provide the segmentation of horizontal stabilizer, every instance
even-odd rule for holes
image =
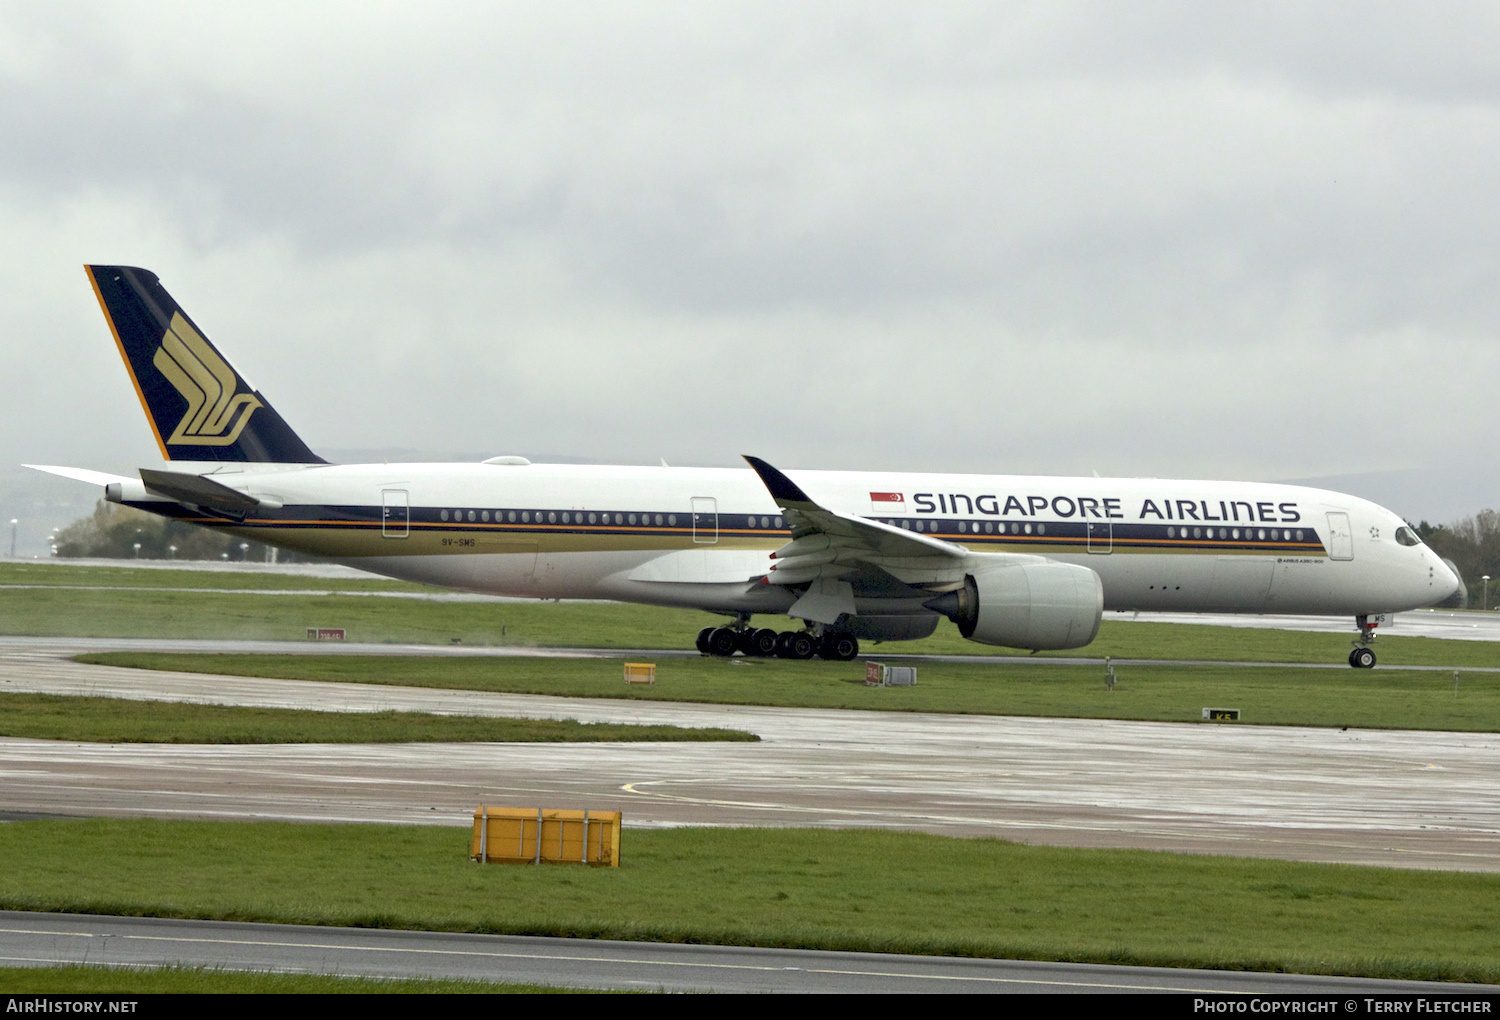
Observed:
[[[180,502],[238,517],[263,505],[261,500],[200,475],[141,468],[139,473],[147,490]]]
[[[62,466],[26,464],[23,467],[83,482],[100,485],[108,485],[112,483],[134,482],[130,477],[87,469]]]

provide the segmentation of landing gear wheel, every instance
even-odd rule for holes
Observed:
[[[777,638],[776,654],[782,658],[803,660],[811,658],[815,652],[816,646],[810,634],[803,632],[784,632]]]
[[[824,635],[817,653],[826,659],[840,661],[849,661],[857,656],[859,648],[858,641],[852,634],[837,632]]]
[[[722,657],[731,657],[737,649],[738,641],[738,635],[736,631],[729,627],[714,628],[708,639],[709,654]]]
[[[1375,640],[1379,617],[1373,622],[1368,614],[1362,614],[1355,617],[1358,634],[1348,660],[1351,667],[1367,669],[1373,668],[1376,663],[1376,655],[1369,646]]]
[[[761,657],[770,657],[777,654],[778,634],[773,630],[767,628],[754,630],[749,633],[745,648],[746,654]]]
[[[697,650],[702,654],[707,655],[712,654],[709,642],[710,636],[716,628],[711,626],[702,629],[697,636],[696,643]]]

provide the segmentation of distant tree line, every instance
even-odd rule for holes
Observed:
[[[1494,609],[1500,587],[1500,537],[1500,512],[1488,508],[1472,517],[1448,525],[1432,525],[1425,521],[1412,525],[1419,537],[1442,557],[1455,565],[1468,591],[1468,602],[1471,607],[1479,607],[1484,599],[1484,575],[1492,579],[1490,587],[1498,589],[1489,593],[1488,606]]]
[[[272,558],[271,548],[263,543],[242,539],[213,530],[147,513],[100,500],[91,515],[73,522],[57,533],[55,555],[61,558],[163,559],[267,562]],[[280,562],[308,562],[310,557],[281,548],[275,555]]]

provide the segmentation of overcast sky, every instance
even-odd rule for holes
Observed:
[[[1500,7],[1475,3],[609,3],[28,3],[0,2],[0,402],[0,459],[127,470],[160,457],[81,268],[86,261],[148,267],[315,451],[386,448],[634,463],[733,464],[747,451],[783,466],[1276,479],[1419,467],[1493,473],[1495,381],[1500,374]]]

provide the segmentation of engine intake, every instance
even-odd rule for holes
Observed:
[[[1102,618],[1103,596],[1101,580],[1093,570],[1072,564],[1045,562],[992,567],[966,576],[963,587],[926,604],[951,618],[965,638],[986,644],[1034,650],[1053,650],[1083,647],[1095,638]]]

